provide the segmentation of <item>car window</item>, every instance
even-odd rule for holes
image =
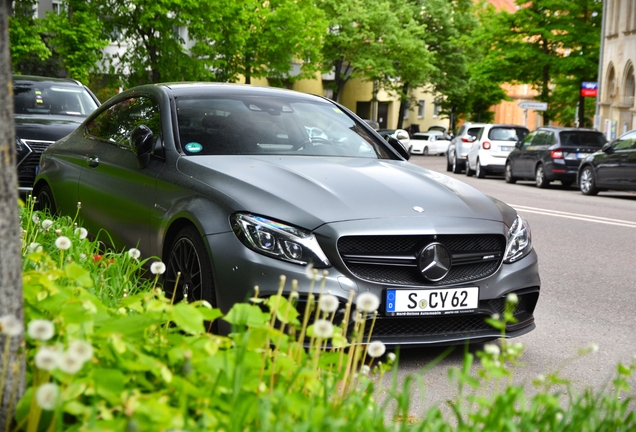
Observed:
[[[91,113],[97,108],[97,104],[85,88],[79,85],[69,84],[61,82],[46,82],[14,81],[13,85],[14,101],[14,110],[16,115],[63,115],[87,117]]]
[[[493,127],[489,132],[488,137],[490,140],[499,141],[510,141],[515,142],[523,139],[528,134],[528,130],[524,128],[502,127]]]
[[[467,135],[477,138],[483,128],[479,127],[474,127],[476,128],[469,128],[467,132]]]
[[[537,131],[536,131],[529,133],[523,140],[522,145],[523,147],[527,147],[531,146],[537,134]]]
[[[601,132],[585,131],[564,131],[559,133],[562,146],[582,146],[600,148],[606,143],[605,137]]]
[[[555,143],[555,138],[552,132],[548,131],[538,131],[532,142],[532,145],[550,145]]]
[[[621,137],[614,142],[612,146],[615,150],[625,150],[636,149],[636,131],[632,132],[634,133],[629,133]]]
[[[147,97],[141,96],[127,99],[112,106],[104,111],[88,124],[87,129],[88,134],[103,141],[115,144],[132,149],[129,138],[132,132],[137,126],[144,125],[151,129],[156,141],[161,134],[161,125],[159,107],[153,100]]]
[[[209,155],[272,154],[314,156],[338,156],[380,158],[392,158],[390,151],[363,127],[334,105],[328,102],[289,98],[262,98],[246,95],[222,98],[190,97],[177,97],[177,112],[180,144],[185,154],[190,156]]]

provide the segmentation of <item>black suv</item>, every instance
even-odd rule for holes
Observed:
[[[543,188],[548,187],[551,181],[559,180],[564,187],[569,187],[576,181],[577,173],[581,160],[590,154],[599,151],[607,141],[605,137],[601,132],[591,129],[551,127],[541,127],[527,135],[523,141],[517,142],[516,147],[507,157],[505,168],[505,178],[507,183],[515,183],[517,179],[534,179],[537,187]]]
[[[17,161],[17,170],[20,194],[25,194],[31,191],[35,177],[40,155],[47,146],[69,134],[78,127],[83,120],[99,106],[99,101],[87,87],[75,80],[21,75],[14,75],[13,80],[14,109]]]

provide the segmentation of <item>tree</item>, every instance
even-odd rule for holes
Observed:
[[[21,244],[18,202],[17,176],[15,166],[15,151],[12,91],[0,91],[0,237],[2,241],[0,245],[0,321],[10,314],[20,322],[24,320],[21,272]],[[23,342],[23,335],[7,336],[5,327],[0,332],[0,349],[2,349],[2,359],[0,363],[0,380],[3,384],[0,395],[0,426],[9,425],[16,405],[24,391],[24,359],[20,349]],[[11,89],[11,67],[8,24],[10,13],[10,0],[1,0],[0,5],[0,89]]]
[[[497,14],[489,23],[493,38],[492,50],[500,59],[498,76],[505,81],[532,84],[538,91],[540,100],[549,104],[549,109],[544,112],[544,123],[554,118],[564,118],[563,110],[563,105],[553,104],[555,100],[555,83],[564,79],[580,82],[589,77],[596,77],[598,65],[598,46],[600,39],[600,30],[602,2],[598,0],[583,0],[576,2],[561,0],[535,0],[531,2],[515,0],[519,8],[513,13],[503,11]],[[578,98],[578,92],[570,99],[570,103]]]

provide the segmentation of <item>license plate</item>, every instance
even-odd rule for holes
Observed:
[[[514,147],[508,146],[500,146],[500,151],[506,152],[507,151],[511,151],[515,148]]]
[[[588,153],[577,153],[577,155],[576,155],[578,159],[582,159],[588,156],[590,154]]]
[[[479,287],[465,287],[467,288],[422,290],[402,290],[388,289],[385,294],[386,316],[411,316],[456,314],[461,313],[472,312],[478,308],[479,296]]]

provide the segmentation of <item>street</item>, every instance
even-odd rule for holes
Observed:
[[[489,177],[484,179],[446,172],[446,158],[439,156],[412,156],[411,162],[463,181],[481,191],[513,206],[529,221],[534,245],[538,253],[542,283],[541,292],[535,314],[536,330],[512,341],[524,343],[523,365],[516,370],[514,383],[529,383],[538,376],[560,371],[562,376],[571,380],[577,390],[590,386],[600,389],[612,379],[618,362],[629,363],[636,352],[636,321],[633,314],[636,309],[636,281],[634,245],[636,241],[636,194],[628,192],[603,192],[595,197],[583,196],[575,185],[565,191],[557,181],[548,189],[538,189],[531,181],[520,181],[516,184],[507,184],[502,177]],[[445,401],[454,394],[456,387],[449,385],[447,371],[449,367],[462,365],[463,347],[458,348],[424,375],[425,396],[416,391],[412,398],[414,410]],[[400,354],[399,377],[420,371],[444,352],[444,348],[403,350]],[[598,344],[598,353],[576,358],[578,350],[591,344]]]

